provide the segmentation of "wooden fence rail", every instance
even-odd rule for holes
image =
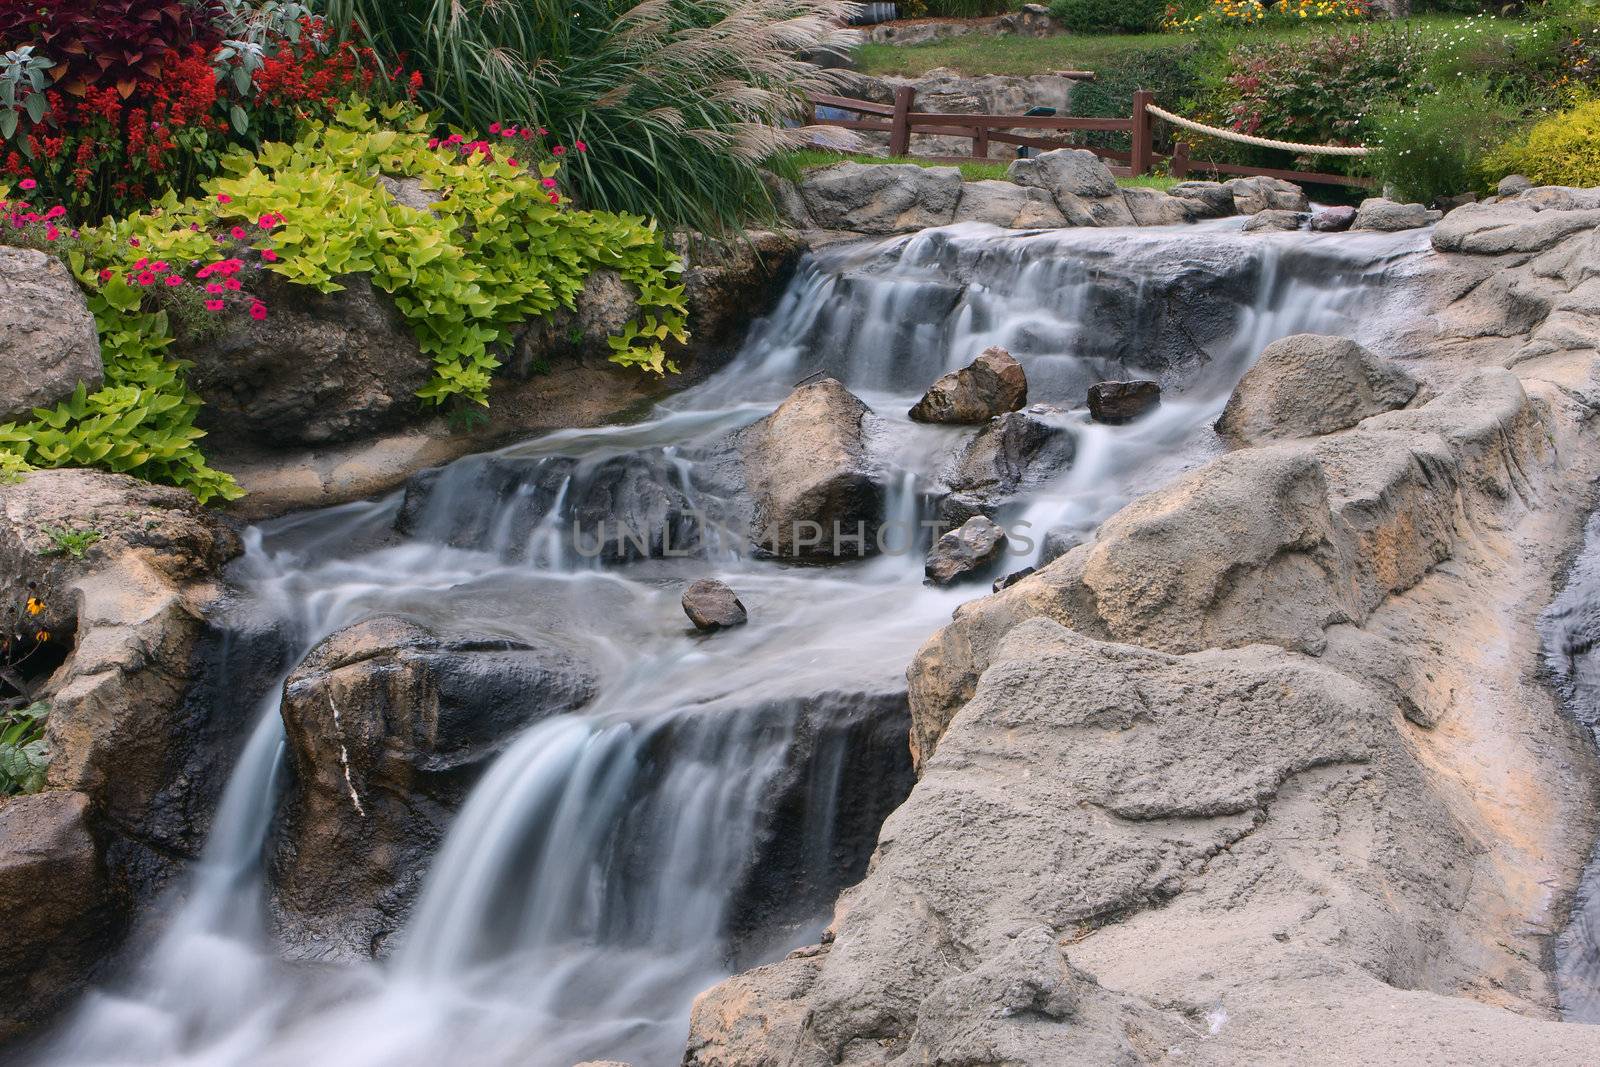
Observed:
[[[1073,116],[983,115],[947,114],[914,111],[915,89],[911,86],[899,86],[891,105],[824,94],[812,97],[811,123],[889,135],[889,155],[899,157],[908,156],[913,134],[971,139],[973,146],[970,156],[932,156],[924,158],[940,161],[987,160],[992,143],[1046,150],[1068,147],[1086,149],[1106,160],[1113,174],[1124,177],[1149,175],[1158,163],[1166,163],[1172,176],[1180,178],[1201,174],[1275,177],[1291,181],[1371,187],[1372,179],[1320,172],[1276,169],[1192,159],[1188,142],[1178,141],[1171,156],[1155,151],[1154,123],[1147,107],[1155,102],[1152,93],[1141,89],[1134,94],[1132,114],[1127,118]],[[1089,132],[1127,132],[1130,136],[1131,152],[1074,143],[1062,134]],[[854,113],[857,119],[821,118],[815,112],[819,107]]]

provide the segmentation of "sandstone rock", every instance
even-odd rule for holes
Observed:
[[[991,591],[997,593],[1014,585],[1035,573],[1038,568],[1030,566],[1008,574],[996,579],[992,584]]]
[[[1520,174],[1513,174],[1502,178],[1497,185],[1497,195],[1503,198],[1513,197],[1533,187],[1532,181]]]
[[[682,598],[683,609],[697,629],[710,631],[742,625],[749,621],[746,609],[733,590],[723,582],[703,578],[689,586]]]
[[[807,173],[799,190],[813,225],[826,229],[847,230],[870,234],[893,234],[951,223],[962,195],[962,173],[954,167],[925,168],[912,164],[866,164],[846,162]]]
[[[979,577],[1003,555],[1008,544],[1004,530],[990,519],[980,515],[967,520],[960,528],[944,533],[929,551],[925,566],[925,575],[935,585],[947,585],[959,580]]]
[[[1015,161],[1008,167],[1008,178],[1018,185],[1045,190],[1053,197],[1069,225],[1117,226],[1134,224],[1134,216],[1120,194],[1114,176],[1097,155],[1084,149],[1059,149]]]
[[[1060,227],[1067,223],[1052,197],[1044,190],[1019,186],[1009,181],[986,180],[964,183],[960,200],[953,221],[958,222],[980,222],[1008,228],[1023,229]]]
[[[1231,216],[1236,213],[1233,190],[1222,183],[1211,181],[1185,181],[1172,186],[1168,194],[1187,203],[1195,218],[1215,218]]]
[[[1355,222],[1357,215],[1356,208],[1349,206],[1336,206],[1315,211],[1310,220],[1310,230],[1317,232],[1340,232],[1350,229]]]
[[[1351,229],[1356,230],[1373,230],[1383,232],[1392,232],[1417,228],[1436,222],[1443,217],[1443,212],[1431,209],[1419,203],[1403,204],[1381,198],[1370,198],[1363,200]]]
[[[948,522],[958,525],[982,513],[992,518],[996,510],[1016,496],[1026,486],[1035,484],[1071,463],[1075,452],[1075,440],[1065,429],[1029,413],[1018,411],[997,416],[962,449],[940,479],[951,494],[941,501],[941,516]]]
[[[1156,189],[1133,187],[1122,190],[1123,198],[1135,222],[1142,226],[1175,225],[1192,221],[1199,213],[1193,201],[1173,196]]]
[[[737,437],[747,487],[754,503],[750,540],[759,550],[787,559],[831,559],[864,555],[876,552],[876,535],[883,518],[884,484],[866,446],[871,410],[833,378],[798,387],[775,412],[742,431]]]
[[[1246,222],[1243,228],[1245,232],[1271,231],[1298,231],[1306,221],[1307,215],[1303,212],[1278,209],[1267,209],[1256,213]]]
[[[0,918],[6,933],[0,952],[0,1040],[11,1040],[45,1020],[82,986],[88,973],[108,949],[117,924],[103,863],[89,823],[89,798],[76,792],[53,791],[0,799]]]
[[[1480,255],[1542,252],[1571,236],[1600,226],[1600,204],[1583,208],[1581,199],[1567,208],[1559,198],[1546,205],[1528,197],[1540,190],[1530,190],[1511,200],[1467,205],[1452,212],[1437,224],[1432,235],[1433,248],[1442,252],[1462,252]]]
[[[1218,432],[1238,444],[1252,444],[1322,435],[1351,427],[1373,414],[1405,406],[1417,392],[1419,385],[1406,371],[1375,356],[1356,342],[1342,338],[1303,334],[1281,339],[1270,344],[1237,386],[1217,423]]]
[[[1147,380],[1135,380],[1124,382],[1102,382],[1090,387],[1088,394],[1088,405],[1091,416],[1095,421],[1108,424],[1124,424],[1141,417],[1160,405],[1161,393],[1159,383]]]
[[[944,375],[936,381],[910,411],[912,420],[924,422],[978,424],[1004,412],[1020,410],[1027,403],[1027,382],[1022,366],[1004,348],[992,347],[985,350],[967,367]]]
[[[1284,180],[1261,176],[1233,178],[1223,184],[1232,194],[1235,214],[1252,215],[1265,210],[1284,210],[1303,212],[1309,210],[1309,201],[1300,187]]]
[[[100,387],[104,376],[97,330],[84,295],[61,260],[38,251],[0,246],[0,423],[31,418],[32,409],[52,406],[71,395],[81,382],[92,393]]]
[[[233,314],[216,337],[179,340],[178,353],[195,364],[189,381],[205,401],[200,420],[218,439],[280,448],[287,444],[322,444],[349,440],[419,419],[425,413],[415,394],[431,377],[432,361],[422,351],[388,295],[375,289],[365,274],[339,278],[342,290],[325,294],[292,283],[268,270],[247,271],[244,291],[263,300],[270,309],[264,320]]]
[[[405,617],[382,615],[343,629],[321,642],[287,678],[281,707],[294,779],[284,796],[278,829],[269,848],[274,915],[280,932],[302,957],[359,958],[380,954],[384,940],[403,920],[419,884],[422,871],[467,789],[493,756],[526,726],[543,718],[577,709],[592,696],[596,684],[588,669],[558,647],[534,647],[499,636],[474,633],[443,635]]]

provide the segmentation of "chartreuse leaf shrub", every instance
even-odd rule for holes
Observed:
[[[185,487],[203,501],[241,495],[232,478],[207,466],[197,444],[204,433],[193,425],[202,401],[184,383],[185,364],[169,355],[176,331],[169,312],[194,285],[152,285],[148,267],[208,263],[196,275],[232,274],[245,259],[296,283],[327,292],[341,290],[340,278],[363,273],[389,294],[434,365],[434,375],[418,396],[434,406],[454,400],[485,406],[497,356],[518,324],[573,305],[590,273],[609,268],[638,289],[641,317],[611,341],[612,361],[659,374],[675,372],[664,343],[688,339],[680,262],[649,221],[636,216],[572,210],[560,190],[557,162],[533,166],[454,136],[447,144],[429,136],[431,120],[399,105],[383,111],[383,125],[363,106],[352,106],[326,124],[311,124],[295,144],[268,143],[256,155],[238,151],[221,161],[225,176],[207,183],[205,195],[180,201],[172,194],[149,210],[84,231],[68,255],[77,276],[89,289],[106,368],[105,389],[76,395],[27,424],[0,426],[0,473],[34,467],[91,466]],[[426,211],[402,205],[381,185],[384,178],[414,178],[437,199]],[[225,292],[205,305],[220,311]],[[269,313],[258,301],[251,314]]]
[[[49,762],[49,748],[44,736],[45,724],[50,709],[47,703],[37,702],[21,708],[0,712],[0,796],[33,793],[43,789]]]
[[[1600,185],[1600,100],[1592,100],[1538,122],[1522,135],[1488,154],[1483,165],[1484,172],[1492,180],[1511,174],[1521,174],[1537,185],[1555,185],[1585,187]]]

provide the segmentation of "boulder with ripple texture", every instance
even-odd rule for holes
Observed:
[[[580,707],[596,690],[592,672],[568,652],[549,644],[536,646],[491,633],[444,634],[410,618],[383,614],[334,633],[311,651],[284,683],[282,708],[293,779],[285,793],[270,856],[273,914],[280,932],[300,958],[335,959],[381,955],[387,936],[401,924],[419,886],[426,860],[433,855],[457,806],[490,759],[530,723]]]
[[[963,194],[962,173],[954,167],[922,167],[912,164],[868,164],[846,162],[809,173],[798,188],[810,221],[819,228],[874,234],[903,233],[951,223]]]
[[[91,393],[99,388],[104,375],[96,326],[83,294],[65,264],[56,257],[32,250],[0,246],[0,422],[29,418],[33,408],[48,407],[70,396],[81,382]]]
[[[877,533],[884,517],[885,483],[867,448],[872,416],[870,409],[835,379],[827,378],[796,388],[775,412],[736,434],[735,445],[742,459],[744,481],[754,505],[750,539],[758,551],[786,559],[817,560],[854,557],[875,552]]]
[[[1005,349],[996,346],[986,349],[967,367],[941,376],[910,411],[910,417],[915,421],[935,423],[980,424],[1006,412],[1019,410],[1027,404],[1027,379],[1021,364]]]
[[[1238,444],[1255,444],[1321,435],[1349,428],[1367,417],[1406,405],[1418,391],[1418,382],[1404,370],[1378,357],[1350,339],[1302,333],[1273,342],[1240,381],[1217,423],[1218,433]]]

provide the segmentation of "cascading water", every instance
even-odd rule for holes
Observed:
[[[1216,448],[1209,427],[1241,373],[1270,339],[1305,330],[1370,338],[1382,330],[1383,275],[1426,236],[1262,236],[1212,224],[1182,229],[1008,234],[972,225],[815,253],[730,367],[633,426],[559,433],[419,476],[390,498],[292,517],[253,529],[234,573],[235,611],[275,619],[303,653],[332,632],[380,611],[567,648],[594,667],[600,692],[582,711],[531,724],[477,781],[434,859],[407,923],[387,940],[383,962],[286,963],[285,957],[333,958],[324,945],[279,945],[269,921],[266,849],[284,777],[276,681],[229,783],[203,861],[154,946],[123,981],[91,995],[42,1052],[45,1064],[510,1064],[563,1067],[590,1057],[650,1067],[679,1060],[692,996],[731,972],[816,936],[837,890],[860,875],[879,822],[907,790],[903,671],[915,648],[974,590],[928,588],[917,549],[825,568],[754,558],[736,536],[704,537],[703,518],[738,520],[737,488],[729,481],[728,433],[768,413],[799,380],[824,371],[839,378],[886,420],[876,443],[889,478],[889,516],[911,523],[949,455],[972,431],[912,424],[903,414],[929,382],[995,343],[1008,347],[1028,369],[1031,397],[1078,438],[1074,463],[1042,481],[1014,516],[1020,528],[1080,539],[1131,495],[1164,481]],[[1159,375],[1169,392],[1158,412],[1128,427],[1092,426],[1081,406],[1094,380]],[[687,630],[677,602],[683,584],[711,573],[731,583],[751,610],[752,624],[705,639]]]

